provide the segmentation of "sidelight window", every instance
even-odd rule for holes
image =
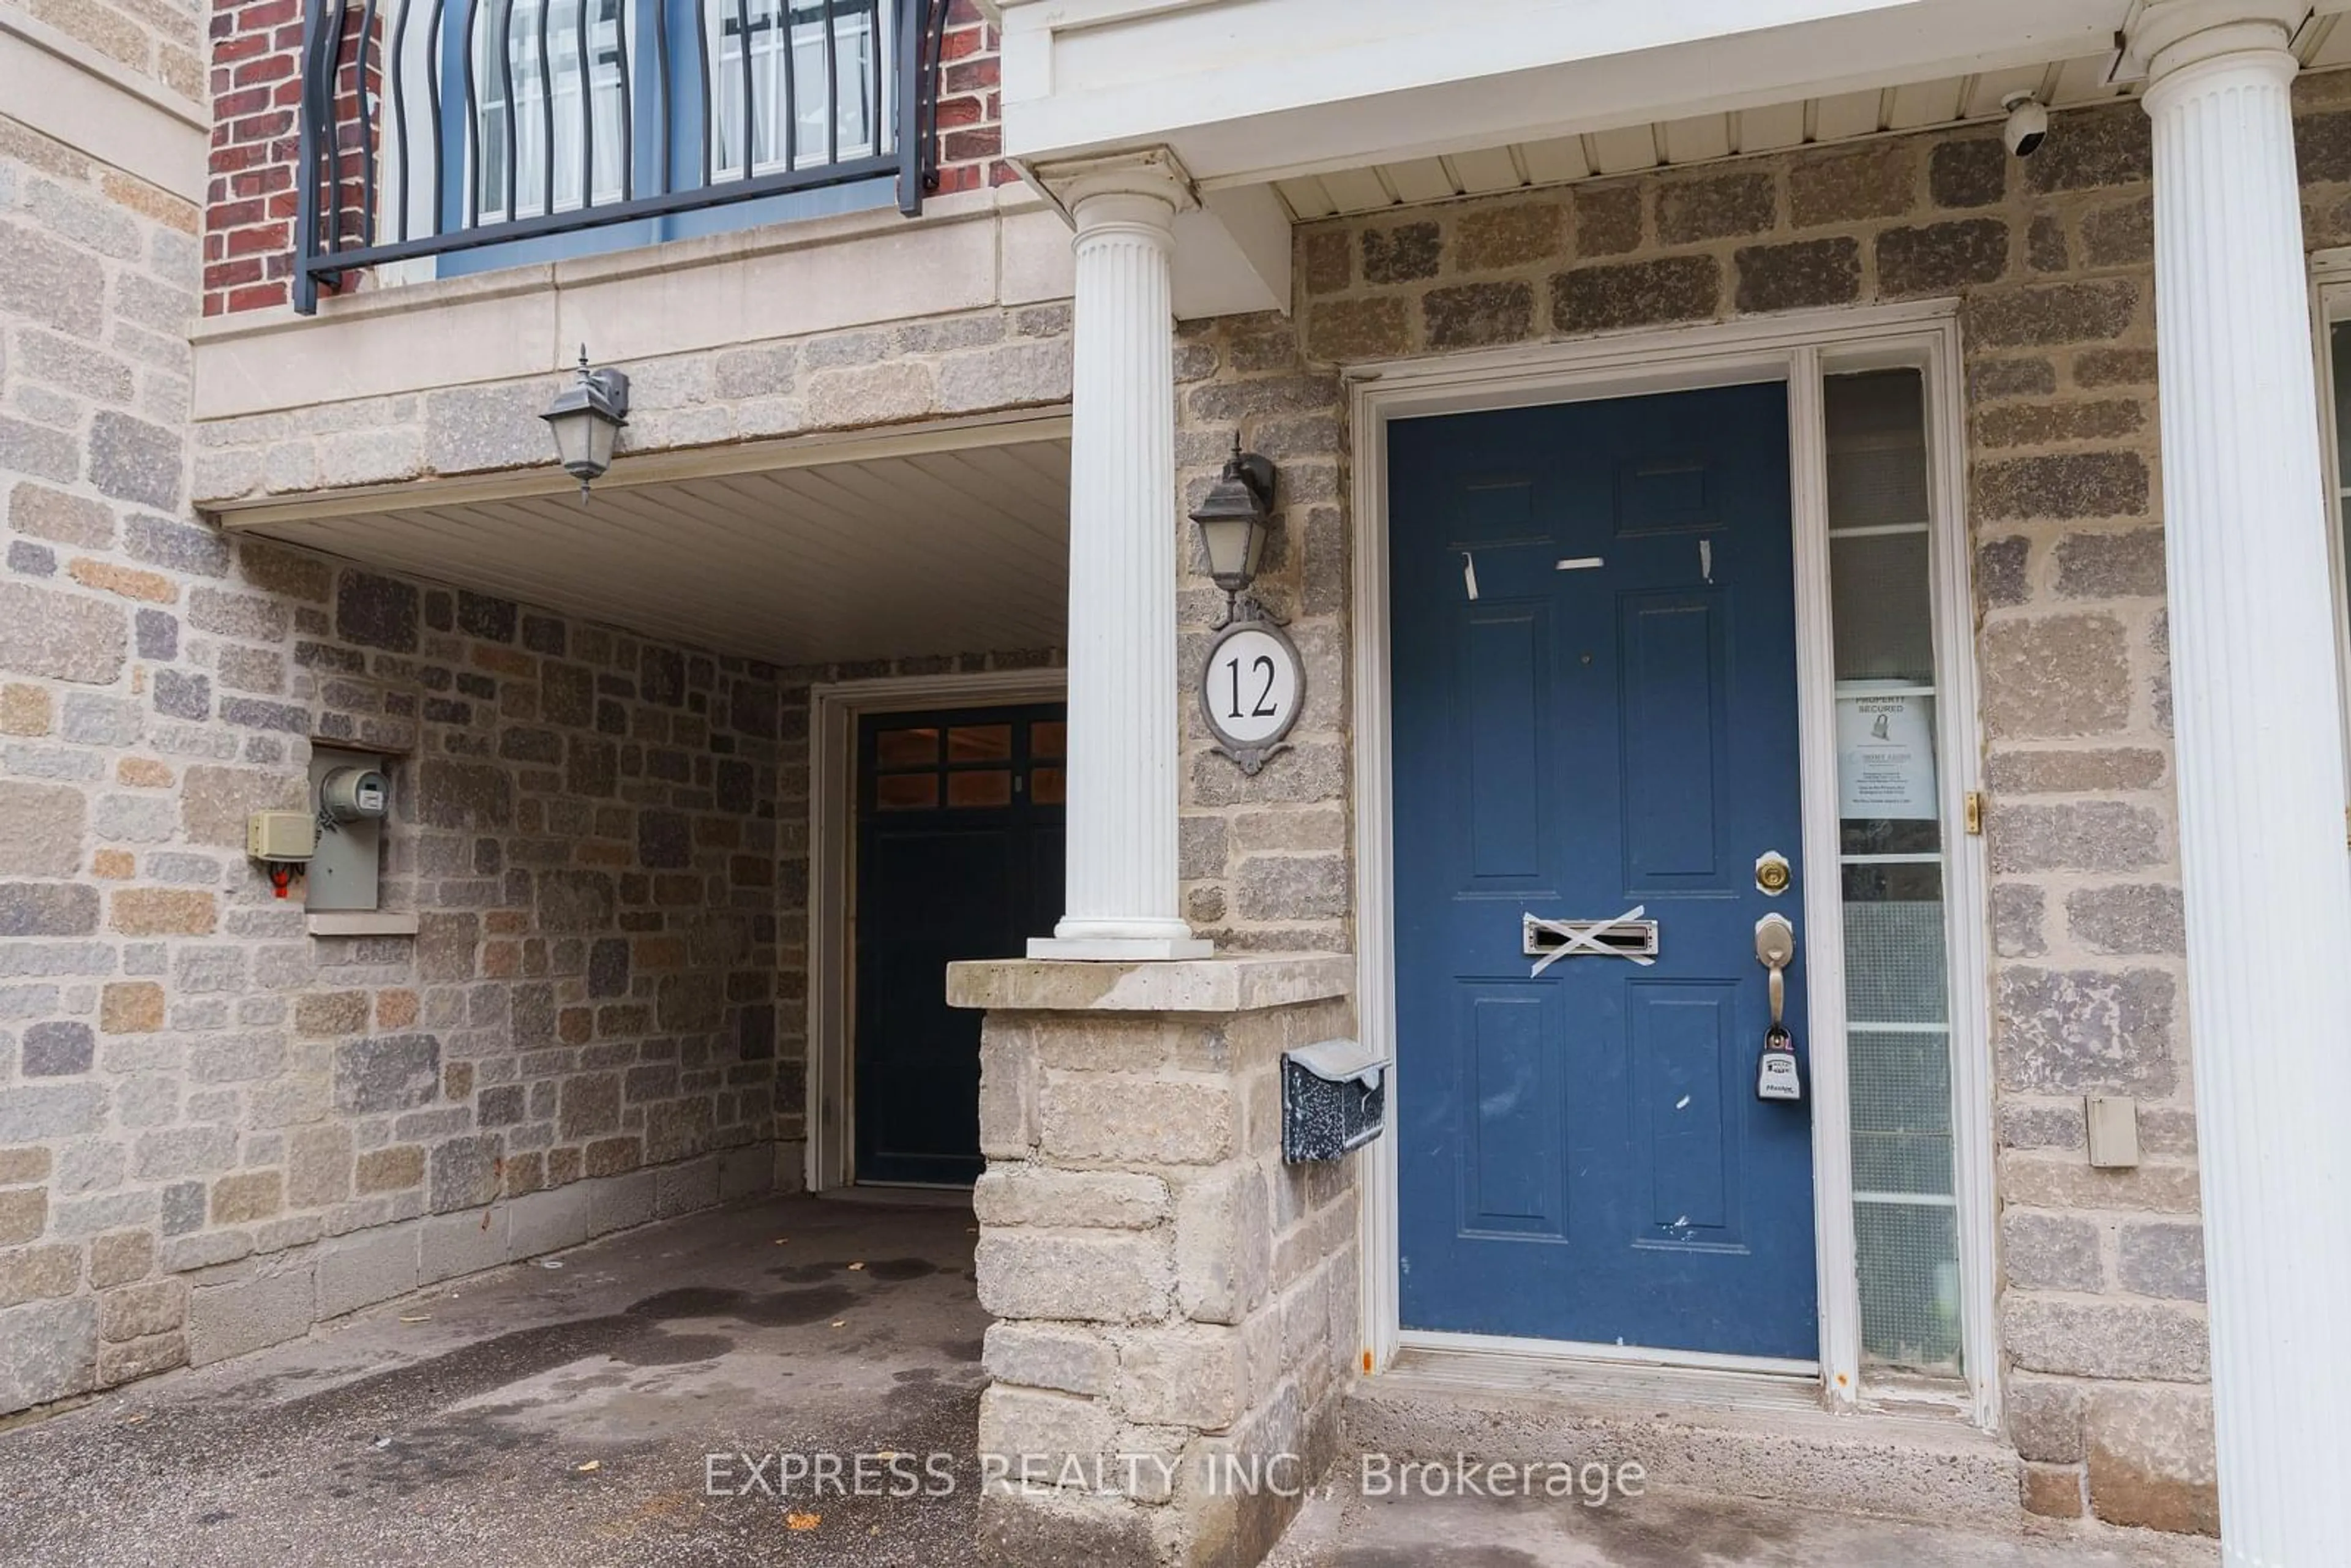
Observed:
[[[1961,1372],[1961,1301],[1957,1188],[1954,1176],[1951,998],[1948,957],[1949,847],[1939,780],[1938,674],[1932,609],[1932,519],[1923,375],[1911,368],[1827,376],[1823,384],[1831,595],[1833,610],[1839,834],[1855,1247],[1865,1365],[1948,1375]]]

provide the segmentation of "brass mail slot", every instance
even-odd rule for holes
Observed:
[[[1658,953],[1658,923],[1656,919],[1577,920],[1545,920],[1529,914],[1522,915],[1522,952],[1526,956],[1541,957],[1572,946],[1575,956],[1656,957]]]

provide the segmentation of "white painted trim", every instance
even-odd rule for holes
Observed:
[[[2338,547],[2329,552],[2335,597],[2338,670],[2342,672],[2347,698],[2351,698],[2351,565],[2339,543],[2346,538],[2346,508],[2341,495],[2347,477],[2342,470],[2336,428],[2339,414],[2330,342],[2332,328],[2351,319],[2351,247],[2315,252],[2311,258],[2310,299],[2321,432],[2320,450],[2328,515]],[[2351,725],[2346,725],[2346,763],[2351,763]]]
[[[1382,397],[1408,387],[1451,394],[1428,400],[1432,411],[1453,412],[1563,401],[1552,393],[1562,388],[1597,385],[1579,397],[1614,397],[1626,385],[1642,392],[1736,383],[1738,377],[1722,373],[1724,363],[1746,350],[1758,364],[1782,364],[1795,348],[1896,338],[1955,319],[1956,305],[1946,299],[1793,312],[1688,326],[1606,333],[1567,341],[1531,343],[1455,355],[1364,362],[1346,371],[1351,381],[1378,383]]]
[[[1542,1340],[1510,1336],[1401,1329],[1398,1335],[1399,1348],[1452,1354],[1502,1354],[1551,1364],[1652,1367],[1712,1375],[1729,1374],[1813,1383],[1822,1375],[1820,1364],[1811,1360],[1737,1355],[1622,1345]]]
[[[1274,179],[1291,170],[1328,170],[1437,156],[1771,105],[2111,53],[2121,0],[1919,0],[1893,5],[1864,0],[1793,6],[1760,0],[1687,0],[1663,6],[1596,0],[1546,5],[1492,0],[1435,8],[1408,0],[1219,0],[1134,21],[1057,3],[1007,5],[1001,75],[1006,150],[1014,157],[1041,162],[1083,150],[1170,141],[1201,179]]]
[[[1802,857],[1806,871],[1802,894],[1812,1107],[1816,1281],[1823,1395],[1832,1407],[1851,1407],[1860,1397],[1861,1334],[1853,1186],[1837,791],[1834,677],[1824,415],[1819,349],[1803,344],[1790,354],[1789,410]]]
[[[1933,559],[1944,819],[1952,839],[1946,893],[1951,949],[1953,1120],[1967,1367],[1975,1422],[1989,1428],[1999,1417],[1986,905],[1981,841],[1956,833],[1965,793],[1977,788],[1980,767],[1956,304],[1932,301],[1815,312],[1363,367],[1350,372],[1354,553],[1353,600],[1358,1032],[1369,1046],[1392,1056],[1395,1039],[1385,426],[1389,418],[1540,404],[1815,375],[1824,362],[1837,371],[1906,363],[1925,371],[1938,545]],[[1841,903],[1835,869],[1834,688],[1828,614],[1824,437],[1814,392],[1791,405],[1792,504],[1797,525],[1801,755],[1807,811],[1808,1008],[1812,1009],[1816,1227],[1823,1337],[1819,1375],[1848,1377],[1834,1404],[1863,1398],[1852,1204],[1849,1090],[1844,1070]],[[1360,1324],[1366,1373],[1384,1368],[1414,1336],[1399,1326],[1395,1115],[1405,1084],[1388,1101],[1389,1135],[1375,1142],[1361,1173]]]
[[[818,683],[810,687],[807,1019],[806,1023],[805,1179],[811,1193],[846,1187],[853,1182],[853,949],[849,938],[854,824],[856,722],[864,714],[967,705],[976,706],[1059,701],[1065,697],[1066,670],[1057,667]],[[827,1094],[836,1101],[827,1115]]]
[[[1983,745],[1979,706],[1972,528],[1967,504],[1967,406],[1959,323],[1947,319],[1928,340],[1924,369],[1934,522],[1930,562],[1942,819],[1948,852],[1945,865],[1947,970],[1950,1009],[1954,1180],[1961,1291],[1963,1363],[1978,1427],[1998,1431],[2002,1417],[1997,1307],[1997,1147],[1991,1030],[1989,873],[1986,839],[1964,831],[1967,796],[1981,789]]]
[[[1353,744],[1358,1038],[1383,1060],[1395,1061],[1395,1023],[1390,628],[1386,392],[1375,380],[1356,380],[1351,388],[1349,425],[1355,456],[1352,476],[1353,579],[1351,606]],[[1393,1088],[1384,1102],[1383,1135],[1373,1141],[1359,1171],[1359,1370],[1367,1375],[1387,1368],[1401,1347],[1396,1092]]]

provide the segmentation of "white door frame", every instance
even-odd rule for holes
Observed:
[[[2312,254],[2310,299],[2314,335],[2314,351],[2321,423],[2321,451],[2329,519],[2340,542],[2347,524],[2345,491],[2351,479],[2343,470],[2332,349],[2333,329],[2351,319],[2351,248],[2336,247]],[[2341,547],[2328,551],[2336,606],[2335,620],[2338,669],[2351,673],[2351,565]],[[2351,732],[2346,732],[2346,745],[2351,745]]]
[[[1946,828],[1955,1177],[1969,1414],[1981,1427],[1998,1426],[2000,1391],[1994,1313],[1994,1188],[1986,881],[1981,839],[1955,831],[1980,776],[1970,532],[1965,506],[1965,418],[1956,302],[1938,301],[1823,311],[1364,367],[1351,371],[1354,537],[1353,652],[1359,1029],[1366,1045],[1392,1059],[1395,1035],[1393,897],[1386,422],[1394,418],[1616,397],[1761,381],[1786,381],[1790,401],[1803,830],[1809,1013],[1820,1350],[1817,1364],[1407,1333],[1399,1324],[1395,1095],[1388,1100],[1389,1128],[1363,1162],[1361,1321],[1367,1368],[1384,1368],[1406,1344],[1509,1351],[1571,1359],[1617,1358],[1678,1366],[1817,1376],[1831,1406],[1853,1406],[1864,1396],[1854,1217],[1839,877],[1820,871],[1839,864],[1822,373],[1910,365],[1924,371],[1934,527],[1932,558],[1941,805]]]
[[[986,707],[1065,700],[1066,670],[1056,667],[890,677],[817,684],[810,688],[807,1019],[804,1180],[811,1193],[849,1186],[854,1181],[853,943],[850,941],[857,790],[857,723],[865,714],[958,706]]]

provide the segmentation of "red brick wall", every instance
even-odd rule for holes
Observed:
[[[943,44],[938,122],[941,146],[940,192],[944,193],[1011,183],[1019,176],[1001,158],[1001,101],[998,72],[1000,42],[995,26],[986,19],[975,0],[953,0]]]
[[[214,119],[204,235],[204,314],[209,316],[285,304],[289,297],[299,79],[298,61],[302,26],[300,0],[215,0],[211,22],[212,55],[210,83]]]
[[[286,305],[291,298],[302,0],[214,0],[210,81],[214,115],[204,237],[204,312],[207,317]],[[997,32],[972,0],[954,0],[944,40],[939,114],[941,193],[1005,184],[1018,177],[1001,159]],[[353,4],[351,26],[356,30],[362,7]]]

